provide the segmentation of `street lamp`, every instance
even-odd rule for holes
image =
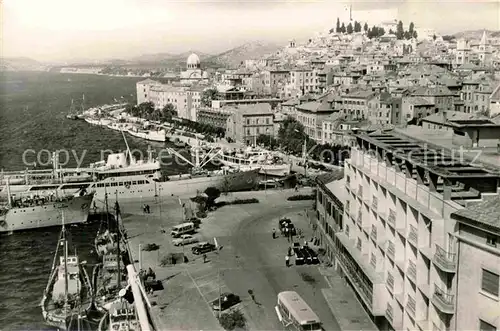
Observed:
[[[304,167],[304,176],[307,177],[307,137],[308,139],[307,134],[298,130],[299,129],[294,129],[294,131],[303,135],[304,137],[303,155]]]

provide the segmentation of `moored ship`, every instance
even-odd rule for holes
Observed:
[[[76,194],[81,190],[95,193],[93,206],[103,208],[106,194],[113,194],[119,201],[136,200],[151,200],[159,196],[183,196],[203,191],[209,187],[216,187],[225,192],[243,191],[252,189],[258,185],[260,168],[256,168],[246,171],[239,171],[226,167],[220,170],[208,171],[201,168],[211,160],[203,162],[197,160],[194,164],[172,149],[166,149],[185,162],[193,166],[193,171],[190,173],[161,177],[161,165],[158,159],[152,156],[152,150],[148,150],[148,158],[144,160],[136,160],[127,145],[127,153],[115,153],[108,156],[108,160],[95,163],[89,169],[70,170],[77,176],[90,175],[94,180],[90,182],[62,183],[49,183],[28,185],[24,184],[11,186],[12,192],[23,192],[23,194],[36,194],[40,192],[47,194],[51,192],[60,195]],[[68,178],[68,170],[55,169],[58,174],[66,174],[59,177]],[[4,191],[0,191],[1,196]]]
[[[57,197],[53,195],[37,196],[30,196],[12,197],[9,192],[8,200],[6,205],[0,207],[0,233],[5,232],[9,232],[61,225],[63,210],[69,221],[68,224],[83,223],[87,221],[91,204],[94,193],[82,193],[82,194]]]
[[[80,262],[77,255],[68,255],[68,245],[65,228],[63,219],[63,224],[61,234],[57,244],[57,247],[49,280],[41,301],[42,313],[44,319],[47,324],[56,327],[61,330],[68,330],[72,324],[79,324],[81,319],[85,318],[86,310],[90,307],[92,291],[90,280],[84,266],[85,262]],[[60,248],[62,249],[62,254],[58,253]],[[59,257],[59,264],[56,263]]]

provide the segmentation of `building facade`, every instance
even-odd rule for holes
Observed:
[[[270,104],[256,104],[254,105],[245,105],[239,106],[233,110],[227,120],[227,124],[226,137],[230,138],[236,141],[244,143],[248,145],[256,145],[256,140],[260,134],[274,136],[274,128],[273,117],[274,115]]]
[[[445,168],[441,163],[445,156],[436,150],[430,160],[424,149],[424,143],[392,132],[387,133],[355,134],[356,144],[351,150],[351,158],[345,162],[344,172],[346,197],[342,198],[342,192],[336,197],[344,202],[342,218],[333,216],[331,230],[322,226],[326,234],[333,231],[332,246],[336,266],[347,278],[369,314],[381,329],[398,330],[464,330],[458,315],[456,297],[461,285],[457,283],[458,247],[456,236],[457,222],[452,214],[465,210],[469,201],[483,201],[493,194],[498,196],[499,176],[484,169],[467,165],[462,168]],[[318,224],[326,224],[330,219],[326,215],[337,215],[328,209],[337,206],[324,198],[325,190],[320,187],[317,198]],[[493,315],[484,314],[481,321],[474,318],[476,325],[464,328],[477,330],[492,325],[496,327],[498,320],[492,319]],[[494,283],[499,279],[487,273],[488,280]],[[490,286],[488,291],[496,293],[498,287]],[[400,151],[411,151],[411,159]],[[421,161],[425,155],[428,159],[426,164]],[[493,273],[497,272],[498,267],[488,270]]]
[[[456,236],[458,240],[458,264],[457,271],[458,287],[456,305],[456,325],[462,330],[500,330],[500,289],[500,198],[496,195],[474,205],[467,210],[458,211],[451,216],[458,221],[458,230]]]

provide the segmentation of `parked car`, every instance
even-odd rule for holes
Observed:
[[[221,294],[220,299],[218,298],[213,301],[212,301],[211,305],[213,310],[220,311],[218,310],[223,311],[241,302],[240,297],[232,293],[225,293]],[[222,305],[222,309],[220,309],[219,305],[219,300],[220,302],[221,307]]]
[[[312,257],[308,250],[304,246],[300,248],[300,250],[304,257],[304,260],[305,264],[312,264]]]
[[[196,255],[198,255],[210,252],[215,250],[216,248],[216,246],[215,245],[208,242],[202,242],[196,245],[197,246],[192,247],[192,253]]]
[[[304,246],[303,249],[303,250],[307,251],[309,255],[311,258],[311,263],[314,264],[319,264],[320,260],[319,262],[318,254],[312,248],[308,246]]]
[[[282,231],[287,225],[292,223],[290,219],[288,218],[283,218],[279,220],[279,230]]]
[[[191,244],[196,243],[199,241],[197,238],[192,236],[193,235],[186,234],[185,235],[181,235],[181,237],[173,240],[172,243],[173,241],[174,246],[182,246]]]
[[[293,247],[293,249],[295,257],[295,264],[298,265],[302,265],[305,263],[305,259],[304,254],[301,249],[300,247]]]

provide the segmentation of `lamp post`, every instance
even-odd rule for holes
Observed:
[[[304,171],[304,176],[307,177],[307,141],[308,135],[303,132],[302,132],[297,129],[294,130],[294,131],[303,135],[304,137],[303,153]]]

